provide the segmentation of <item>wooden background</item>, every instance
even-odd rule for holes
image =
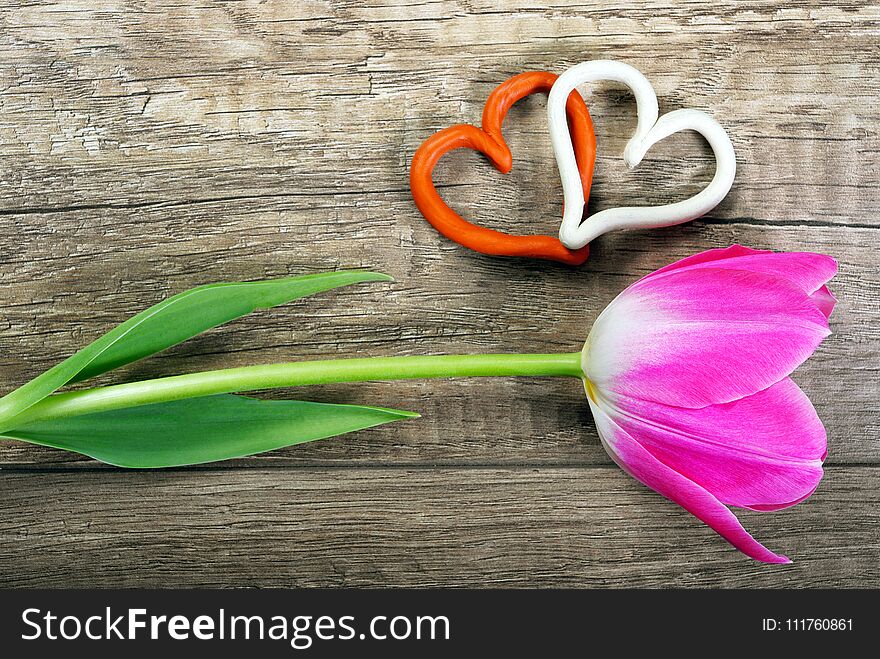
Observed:
[[[770,567],[746,559],[680,508],[651,492],[615,467],[600,446],[581,387],[565,379],[458,380],[313,388],[279,394],[418,410],[424,418],[260,456],[197,468],[149,472],[122,471],[49,449],[0,443],[0,586],[880,586],[880,520],[878,208],[880,11],[869,3],[777,1],[712,3],[560,2],[461,0],[452,2],[254,1],[207,3],[96,0],[5,2],[0,18],[0,392],[20,385],[134,313],[172,294],[200,284],[360,267],[390,272],[397,281],[343,289],[239,320],[103,381],[312,357],[457,352],[578,350],[599,310],[636,277],[693,252],[737,242],[760,248],[822,251],[840,259],[834,333],[796,375],[828,427],[830,452],[826,476],[815,497],[776,514],[741,513],[745,526],[770,547],[794,557],[792,566]],[[495,85],[522,70],[563,69],[591,58],[617,58],[639,67],[655,85],[663,111],[692,106],[710,111],[728,128],[738,153],[739,173],[732,193],[711,215],[682,227],[602,237],[583,268],[483,257],[440,238],[415,211],[407,186],[408,160],[423,138],[453,122],[478,122],[483,100]],[[457,152],[442,161],[436,177],[450,204],[486,225],[520,231],[556,231],[562,195],[546,132],[543,97],[518,103],[505,125],[516,164],[503,178],[475,153]],[[659,144],[637,170],[627,173],[620,155],[635,123],[632,99],[618,87],[602,84],[588,98],[601,145],[591,209],[634,203],[662,203],[692,194],[711,177],[710,151],[695,135],[681,134]]]

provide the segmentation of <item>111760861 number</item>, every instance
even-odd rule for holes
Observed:
[[[853,620],[842,618],[803,618],[779,620],[771,618],[765,618],[762,622],[762,629],[765,631],[775,631],[779,630],[792,631],[853,631]]]

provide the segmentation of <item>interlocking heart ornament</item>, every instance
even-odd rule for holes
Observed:
[[[556,237],[542,235],[520,236],[493,230],[472,224],[453,211],[441,198],[434,185],[432,177],[433,169],[444,154],[457,148],[470,148],[483,153],[502,174],[512,169],[512,155],[504,140],[501,129],[504,118],[514,103],[536,92],[548,93],[557,79],[557,75],[547,72],[527,72],[513,77],[500,85],[487,97],[482,118],[482,129],[468,124],[456,125],[439,131],[426,140],[415,153],[411,163],[410,178],[411,191],[416,204],[423,215],[442,235],[476,251],[490,255],[519,256],[554,260],[573,265],[582,264],[588,258],[588,246],[571,251]],[[588,198],[595,160],[596,146],[592,122],[585,103],[578,93],[572,92],[563,107],[563,121],[568,135],[567,115],[571,128],[568,144],[575,162],[581,198],[581,209]]]
[[[563,185],[565,208],[559,235],[562,242],[571,249],[582,247],[598,236],[612,230],[659,227],[682,223],[703,215],[716,206],[728,193],[735,177],[736,165],[734,149],[726,132],[709,114],[691,109],[673,111],[658,118],[658,104],[653,88],[645,77],[632,66],[609,60],[595,60],[572,67],[559,77],[549,96],[547,109],[551,138]],[[632,90],[637,104],[637,130],[625,148],[624,159],[630,168],[635,167],[654,144],[674,133],[684,130],[695,130],[706,138],[715,155],[716,171],[712,181],[695,196],[680,202],[650,207],[621,207],[604,210],[589,217],[582,223],[584,204],[581,200],[581,184],[574,171],[576,166],[570,143],[569,133],[560,104],[577,85],[600,80],[610,80],[625,84]]]
[[[736,163],[732,143],[723,128],[707,113],[690,109],[672,111],[660,117],[656,95],[648,80],[636,69],[623,63],[607,60],[598,60],[580,64],[568,70],[552,83],[547,109],[551,139],[564,190],[564,214],[556,244],[547,236],[511,236],[472,225],[455,214],[442,201],[433,186],[431,171],[442,154],[451,149],[466,146],[482,151],[504,172],[510,169],[510,155],[501,137],[500,124],[511,104],[535,90],[495,100],[501,109],[503,100],[509,103],[498,113],[496,123],[487,122],[492,96],[487,102],[483,120],[484,132],[472,126],[456,126],[437,133],[422,145],[413,160],[411,172],[413,195],[422,214],[444,235],[464,245],[485,253],[516,256],[535,256],[577,265],[585,261],[588,242],[611,230],[660,227],[682,223],[700,216],[714,208],[728,193],[735,177]],[[632,89],[637,105],[637,129],[625,148],[624,159],[629,167],[635,167],[654,144],[678,131],[695,130],[706,138],[715,155],[716,171],[711,183],[693,197],[676,203],[647,207],[623,207],[604,210],[582,221],[591,181],[595,152],[595,139],[589,135],[593,150],[587,154],[578,113],[580,96],[574,91],[578,84],[606,80],[622,83]],[[521,241],[518,250],[511,249],[502,241],[500,249],[481,249],[466,232],[487,232]],[[522,248],[527,242],[540,238],[545,249],[539,252]],[[492,145],[497,140],[502,148],[496,151],[485,141],[491,127]],[[493,96],[512,82],[513,78],[493,92]],[[470,129],[467,134],[454,132]],[[573,123],[570,130],[566,118]],[[582,111],[589,118],[585,105]]]

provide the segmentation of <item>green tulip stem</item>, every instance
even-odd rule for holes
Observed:
[[[463,377],[559,376],[584,378],[580,352],[553,354],[488,354],[386,357],[342,359],[281,363],[208,371],[75,391],[48,396],[2,424],[0,432],[32,422],[77,416],[144,405],[219,394],[286,387],[350,382]]]

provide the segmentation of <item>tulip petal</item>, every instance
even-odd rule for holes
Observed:
[[[738,245],[734,245],[728,248],[711,250],[685,258],[658,270],[642,279],[651,278],[666,273],[683,269],[719,268],[731,270],[743,270],[770,274],[789,280],[811,296],[814,302],[827,318],[835,306],[836,299],[824,284],[837,273],[837,264],[835,259],[826,255],[806,252],[775,253],[763,250],[755,250]]]
[[[811,295],[811,299],[820,311],[828,318],[829,318],[837,302],[836,298],[827,286],[824,285]]]
[[[750,509],[761,512],[773,512],[793,506],[802,502],[808,498],[814,493],[818,486],[818,483],[816,487],[798,499],[786,503],[780,504],[755,505],[747,507]]]
[[[823,476],[822,463],[826,450],[826,432],[809,399],[792,380],[786,378],[767,389],[733,402],[696,409],[678,408],[643,400],[617,397],[611,400],[600,399],[605,410],[614,422],[659,460],[709,491],[724,504],[759,510],[776,510],[793,505],[812,494]]]
[[[756,541],[742,526],[736,516],[708,491],[660,461],[617,425],[600,407],[590,400],[590,404],[602,442],[609,454],[625,471],[644,484],[682,507],[708,525],[726,540],[749,557],[768,563],[790,563],[789,558],[774,553]]]
[[[643,278],[649,278],[664,273],[701,264],[712,263],[738,257],[745,256],[765,254],[773,254],[768,250],[756,250],[736,244],[724,248],[719,248],[708,250],[692,255],[661,268]],[[716,264],[720,267],[727,267],[722,264]]]
[[[806,293],[812,294],[833,277],[837,271],[837,263],[832,257],[821,254],[805,252],[789,252],[787,253],[765,253],[743,254],[729,257],[720,262],[716,260],[684,264],[669,270],[665,269],[655,272],[655,277],[658,273],[669,272],[684,269],[692,270],[696,269],[715,268],[761,272],[789,280]]]
[[[681,407],[699,407],[732,401],[765,389],[785,377],[807,358],[829,333],[827,318],[796,284],[767,273],[711,268],[688,268],[641,280],[619,295],[596,320],[584,350],[584,366],[587,377],[599,390]]]

